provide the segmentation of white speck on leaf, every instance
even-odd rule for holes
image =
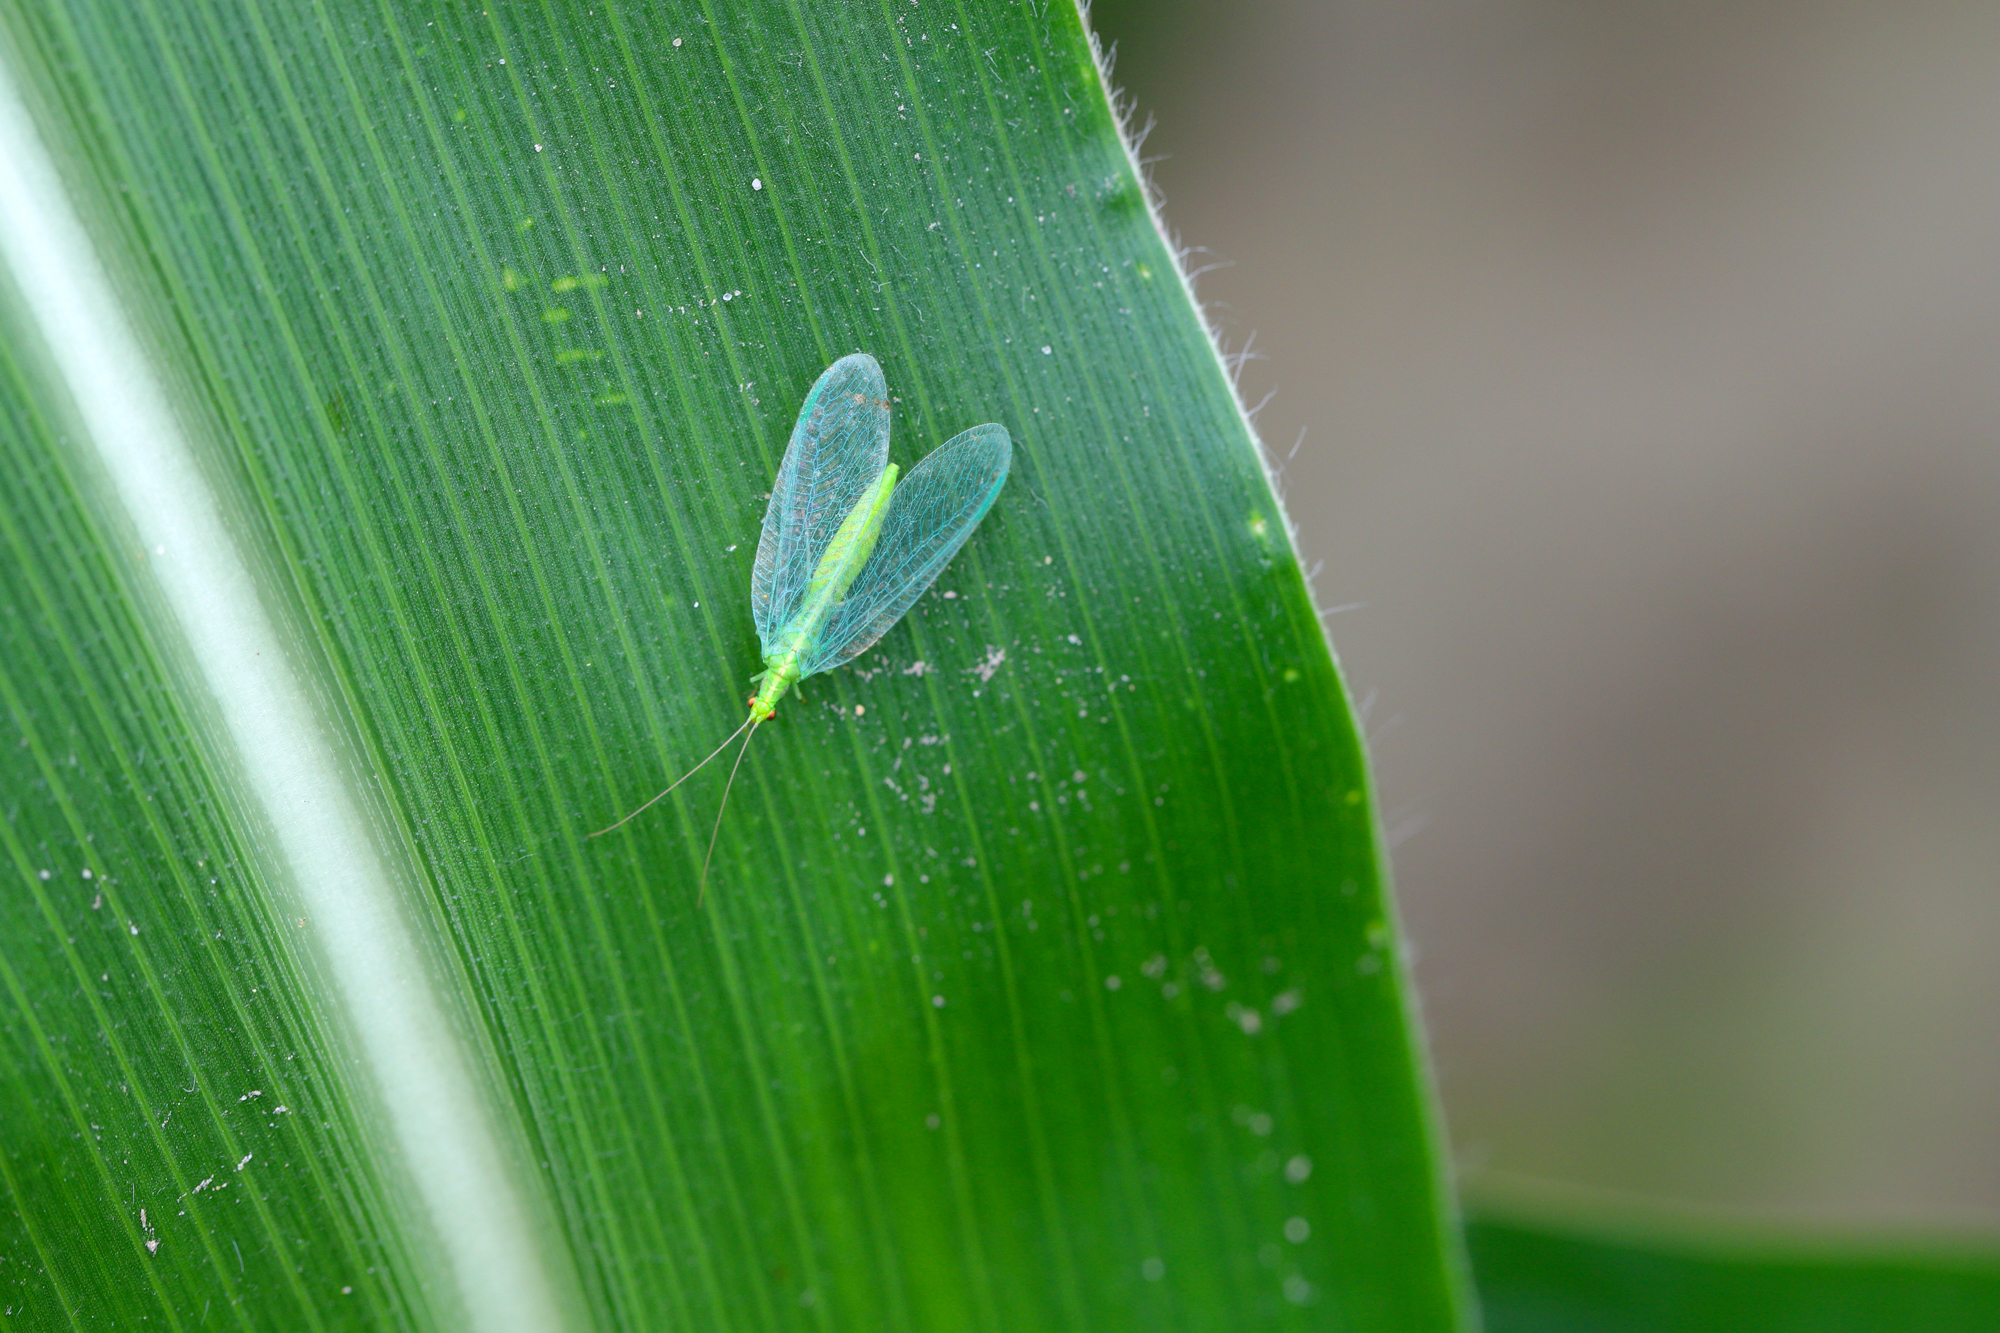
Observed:
[[[983,682],[989,683],[999,668],[1006,660],[1007,655],[1004,647],[994,647],[988,646],[984,661],[965,669],[967,672],[977,674]]]

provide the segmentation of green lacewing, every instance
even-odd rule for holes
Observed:
[[[886,382],[874,357],[858,352],[835,362],[823,372],[803,402],[765,512],[752,580],[751,604],[764,664],[745,722],[709,755],[644,804],[590,837],[611,832],[666,796],[742,736],[744,740],[728,777],[703,866],[700,903],[728,795],[758,726],[773,716],[778,702],[797,682],[845,664],[875,644],[929,588],[989,511],[1008,475],[1012,456],[1009,432],[996,422],[975,426],[940,445],[899,480],[899,468],[887,461],[891,424]]]

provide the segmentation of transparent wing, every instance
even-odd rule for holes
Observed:
[[[1006,428],[989,422],[958,435],[928,455],[894,488],[875,550],[842,603],[834,609],[803,672],[807,676],[839,666],[869,648],[901,618],[944,569],[989,510],[1009,473],[1011,441]]]
[[[870,355],[858,353],[840,359],[827,368],[807,394],[773,486],[763,524],[753,574],[752,611],[762,647],[767,654],[797,610],[809,578],[828,543],[865,488],[878,477],[886,466],[891,414],[881,368]]]

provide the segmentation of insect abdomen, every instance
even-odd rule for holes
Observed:
[[[842,599],[868,561],[879,538],[899,469],[891,463],[870,487],[864,491],[833,536],[807,584],[799,609],[781,636],[779,651],[767,658],[767,663],[790,654],[806,657],[833,607]]]

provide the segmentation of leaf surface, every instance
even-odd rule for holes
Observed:
[[[1794,1237],[1756,1241],[1711,1230],[1707,1235],[1645,1234],[1574,1218],[1566,1225],[1544,1220],[1483,1215],[1467,1227],[1488,1333],[1566,1333],[1613,1329],[1633,1333],[1874,1333],[1879,1330],[1922,1329],[1929,1333],[1969,1333],[1992,1328],[2000,1302],[2000,1256],[1963,1247],[1838,1243]]]
[[[0,1302],[37,1328],[1448,1329],[1463,1305],[1357,733],[1254,442],[1148,210],[1072,8],[1061,5],[324,4],[73,0],[4,10],[0,44],[55,185],[10,176],[33,217],[74,219],[110,297],[98,308],[85,262],[16,269],[3,301],[0,737]],[[610,837],[586,840],[737,726],[757,653],[748,592],[766,494],[802,396],[824,365],[861,349],[885,367],[899,464],[984,420],[1013,434],[1013,479],[937,586],[872,650],[787,703],[739,777],[702,910],[694,889],[722,775],[705,775]]]

